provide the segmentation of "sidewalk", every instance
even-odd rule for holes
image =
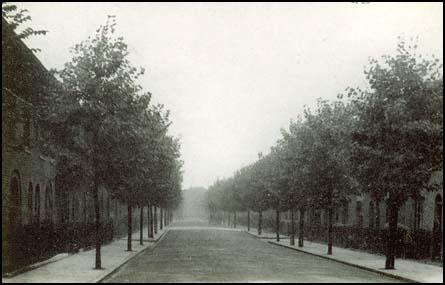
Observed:
[[[276,234],[269,232],[263,232],[261,236],[258,236],[256,228],[251,228],[249,234],[262,239],[268,239],[268,243],[288,248],[346,264],[382,274],[409,282],[430,283],[443,283],[443,267],[423,263],[412,260],[400,259],[396,259],[395,264],[396,269],[392,270],[384,270],[385,260],[385,256],[363,252],[363,251],[338,247],[333,246],[333,255],[327,255],[327,245],[304,240],[304,248],[298,248],[298,237],[295,238],[295,246],[289,246],[290,242],[289,237],[282,237],[280,234],[280,243],[273,240],[269,237],[276,237]]]
[[[10,278],[2,278],[2,283],[42,283],[97,283],[116,270],[121,266],[144,250],[155,245],[158,240],[169,230],[165,226],[163,230],[159,230],[153,239],[146,238],[147,228],[144,229],[144,245],[139,245],[139,239],[140,231],[136,231],[132,233],[132,252],[126,251],[127,247],[127,237],[116,239],[101,248],[102,264],[103,270],[94,270],[95,258],[95,249],[91,249],[86,251],[82,251],[76,254],[65,255],[65,258],[60,258],[56,261],[20,274]]]

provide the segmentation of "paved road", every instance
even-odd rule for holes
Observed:
[[[108,278],[105,282],[244,282],[375,282],[399,282],[381,275],[284,248],[272,245],[257,239],[244,232],[219,229],[209,229],[193,227],[203,225],[199,223],[176,223],[177,229],[173,227],[169,231],[154,249],[147,250],[126,264],[117,272]]]

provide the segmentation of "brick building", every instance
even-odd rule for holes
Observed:
[[[89,182],[79,176],[78,187],[68,187],[64,182],[64,176],[68,174],[63,172],[65,160],[50,154],[45,146],[48,142],[49,129],[42,119],[44,101],[52,98],[59,82],[51,75],[34,54],[13,31],[2,17],[2,228],[2,272],[10,272],[24,265],[44,259],[60,252],[75,250],[93,245],[95,236],[93,198],[90,192]],[[112,199],[105,187],[100,187],[99,199],[104,241],[110,240],[115,236],[126,232],[127,218],[126,204]],[[138,216],[135,212],[133,220],[137,224]]]

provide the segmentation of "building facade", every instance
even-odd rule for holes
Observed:
[[[47,152],[49,129],[44,123],[41,117],[43,108],[38,108],[55,93],[55,85],[60,84],[46,69],[34,54],[13,31],[2,17],[2,273],[13,271],[25,265],[45,259],[60,252],[73,251],[93,245],[95,241],[95,220],[93,198],[88,181],[83,177],[78,177],[78,187],[70,187],[64,184],[64,160]],[[103,241],[111,240],[114,236],[124,234],[127,228],[127,209],[124,203],[114,200],[105,187],[100,187],[99,199]],[[133,221],[138,222],[138,215],[134,212]]]

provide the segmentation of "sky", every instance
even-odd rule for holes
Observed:
[[[378,58],[385,54],[394,54],[399,37],[406,39],[418,37],[419,51],[425,56],[434,55],[443,62],[443,3],[212,3],[31,3],[17,3],[19,8],[28,9],[32,28],[49,30],[46,36],[35,36],[25,42],[28,46],[42,49],[36,54],[46,68],[60,68],[71,59],[70,48],[91,36],[99,26],[105,23],[108,15],[116,15],[117,34],[123,36],[129,47],[131,61],[134,66],[146,68],[146,72],[139,82],[145,90],[153,93],[153,103],[162,103],[171,113],[172,124],[170,133],[181,138],[181,155],[184,162],[184,175],[183,188],[211,185],[216,179],[230,176],[238,169],[255,161],[259,152],[267,153],[280,137],[280,128],[287,128],[290,120],[301,114],[305,106],[314,107],[317,98],[334,99],[349,86],[365,86],[364,68],[370,57]]]

